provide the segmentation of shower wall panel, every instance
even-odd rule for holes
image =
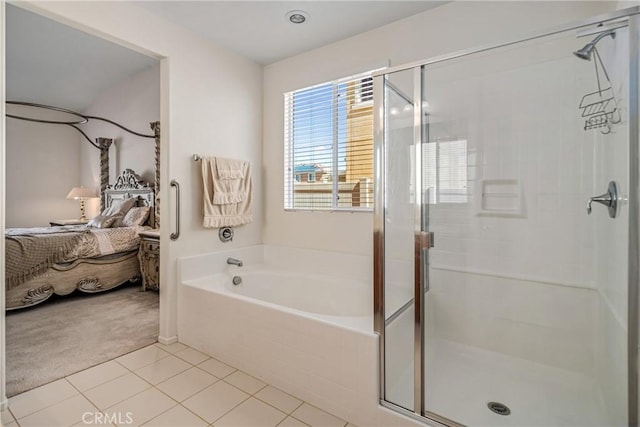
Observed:
[[[437,202],[430,206],[430,228],[436,235],[436,244],[430,254],[431,278],[430,287],[435,309],[436,334],[442,338],[592,376],[594,369],[594,334],[598,299],[594,247],[595,229],[585,211],[586,199],[593,194],[594,138],[583,131],[578,105],[585,92],[585,81],[593,82],[593,69],[570,54],[581,41],[565,36],[533,45],[427,68],[425,75],[425,93],[428,104],[429,141],[443,147],[451,141],[466,141],[467,157],[466,197],[452,202]],[[507,183],[512,193],[499,196],[518,198],[517,209],[490,211],[482,205],[487,183]]]
[[[599,299],[596,342],[596,378],[601,387],[604,401],[612,420],[616,420],[616,425],[623,425],[626,421],[627,407],[627,366],[619,361],[627,359],[627,327],[628,295],[627,284],[628,208],[624,203],[616,220],[609,218],[605,209],[594,210],[592,216],[601,226],[597,228],[596,234],[599,244],[595,253],[596,283]],[[593,195],[600,194],[604,191],[603,185],[610,181],[618,182],[623,198],[629,191],[624,185],[629,182],[628,159],[629,155],[628,146],[629,137],[628,130],[628,65],[629,49],[627,29],[619,29],[615,39],[608,37],[598,42],[598,50],[611,81],[621,123],[613,125],[610,133],[593,132],[589,135],[593,144],[595,164]],[[590,83],[593,88],[595,79],[592,73]]]

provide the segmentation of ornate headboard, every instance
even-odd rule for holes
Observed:
[[[123,200],[131,198],[137,198],[137,206],[146,206],[150,207],[150,216],[148,221],[150,226],[156,228],[155,213],[155,194],[154,189],[131,169],[125,169],[121,175],[117,177],[116,181],[113,185],[109,185],[103,192],[105,206],[109,207],[114,201]]]

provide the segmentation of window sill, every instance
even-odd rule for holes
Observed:
[[[291,208],[284,208],[284,212],[298,212],[321,213],[360,213],[373,214],[373,208],[350,209],[344,208],[346,209],[313,209]]]

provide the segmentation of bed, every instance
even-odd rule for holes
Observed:
[[[140,242],[138,233],[156,226],[154,190],[131,169],[127,169],[116,180],[115,184],[109,186],[101,192],[104,207],[116,206],[126,200],[134,199],[133,205],[137,207],[148,207],[149,217],[142,225],[99,228],[82,225],[21,229],[7,229],[5,233],[7,274],[6,281],[6,310],[12,310],[31,306],[44,302],[54,294],[67,295],[76,290],[88,293],[105,291],[140,278],[140,268],[137,255]]]

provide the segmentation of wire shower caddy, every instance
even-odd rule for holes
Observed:
[[[601,129],[601,133],[606,134],[610,133],[612,129],[611,125],[620,123],[622,121],[613,90],[608,74],[597,49],[598,48],[594,48],[595,59],[594,64],[598,90],[587,94],[582,97],[579,107],[582,111],[581,117],[585,118],[584,130]],[[599,67],[601,68],[605,81],[601,82]],[[603,89],[603,83],[607,85]]]

